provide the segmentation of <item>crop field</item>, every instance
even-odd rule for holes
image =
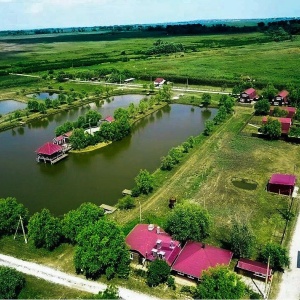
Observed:
[[[152,78],[162,76],[173,82],[184,83],[188,79],[191,84],[202,84],[219,86],[223,84],[232,85],[238,82],[244,77],[248,76],[255,81],[256,87],[262,87],[271,82],[279,87],[286,86],[289,82],[299,83],[298,70],[300,66],[299,56],[300,52],[300,37],[295,37],[293,41],[275,42],[271,41],[268,36],[262,33],[210,35],[168,36],[156,33],[138,33],[62,35],[44,37],[36,36],[28,38],[21,37],[7,38],[0,38],[0,72],[8,71],[43,74],[49,70],[61,70],[73,73],[104,68],[115,68],[119,70],[129,69],[134,76],[148,81]],[[150,56],[144,53],[159,39],[171,43],[181,43],[185,49],[184,53],[154,55]]]

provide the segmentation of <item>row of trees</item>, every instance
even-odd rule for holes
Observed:
[[[184,46],[180,43],[176,44],[176,43],[165,42],[160,39],[155,42],[154,42],[152,47],[145,51],[145,53],[149,55],[160,54],[167,54],[179,52],[183,52],[184,50]]]
[[[21,216],[23,220],[25,229],[28,230],[29,241],[37,248],[43,248],[51,251],[63,242],[67,242],[75,245],[74,265],[77,272],[82,273],[87,277],[91,278],[95,278],[105,274],[108,279],[117,276],[121,278],[127,278],[129,271],[129,265],[130,259],[123,232],[119,226],[114,222],[105,218],[103,209],[92,203],[83,203],[78,209],[69,211],[62,219],[53,216],[48,209],[44,209],[29,218],[28,211],[23,205],[18,203],[15,198],[8,198],[4,199],[0,199],[0,235],[8,235],[14,232]]]

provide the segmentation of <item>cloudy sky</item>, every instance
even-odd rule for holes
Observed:
[[[234,19],[278,17],[300,17],[300,7],[299,0],[191,0],[0,0],[0,30],[27,29],[37,28],[110,25],[157,23],[163,22],[184,21],[203,19]]]

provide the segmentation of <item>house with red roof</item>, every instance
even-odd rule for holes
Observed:
[[[269,181],[267,187],[268,192],[272,192],[285,195],[292,195],[296,184],[296,177],[295,175],[287,174],[283,174],[277,173],[272,175]]]
[[[208,245],[200,242],[188,241],[183,248],[172,266],[171,270],[182,276],[185,276],[191,279],[200,279],[203,271],[207,270],[211,267],[215,267],[218,265],[229,265],[233,255],[231,251]]]
[[[251,277],[252,278],[254,277],[258,279],[265,280],[268,275],[268,281],[271,281],[272,277],[272,270],[268,265],[264,263],[251,260],[250,259],[240,258],[236,266],[236,271],[240,274]]]
[[[171,266],[178,255],[181,249],[180,243],[172,238],[169,234],[165,233],[159,226],[155,226],[152,224],[137,224],[127,236],[125,240],[130,249],[130,257],[134,263],[143,264],[148,261],[153,261],[156,259],[162,259],[166,261],[169,266]]]
[[[271,104],[275,106],[279,106],[288,105],[289,103],[289,97],[288,99],[289,92],[287,90],[283,90],[275,96],[271,101]]]
[[[250,88],[248,89],[247,89],[240,94],[239,102],[244,103],[251,103],[253,101],[258,100],[258,96],[256,90],[254,88]]]
[[[102,120],[109,123],[111,123],[115,121],[114,117],[110,116],[108,116],[104,119]]]
[[[36,150],[35,152],[37,153],[37,159],[36,157],[37,162],[49,162],[52,164],[56,163],[58,161],[67,156],[64,151],[62,146],[56,144],[50,143],[52,142],[47,142]]]
[[[285,116],[288,118],[293,118],[295,116],[297,109],[298,108],[292,107],[282,106],[284,107],[276,108],[284,111],[286,111],[287,115]],[[274,108],[277,106],[271,106],[270,109],[269,115],[272,116],[274,112]]]
[[[69,138],[72,134],[72,131],[70,131],[54,138],[52,142],[53,142],[53,144],[59,145],[63,145],[69,143]]]
[[[156,78],[154,82],[154,86],[159,87],[163,85],[166,81],[164,78]]]
[[[277,119],[281,124],[281,133],[286,135],[287,134],[289,133],[290,128],[292,124],[292,119],[290,118],[278,118],[272,117],[273,119]],[[268,117],[266,116],[264,116],[262,120],[263,125],[264,124],[267,123]]]

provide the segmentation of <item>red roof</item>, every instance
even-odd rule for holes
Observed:
[[[285,90],[283,90],[277,95],[283,98],[286,98],[289,94],[289,92]]]
[[[281,106],[280,109],[288,112],[287,117],[287,118],[291,118],[294,117],[294,116],[296,112],[297,108],[293,107],[291,107]],[[273,106],[271,106],[270,109],[270,114],[273,114],[274,110],[275,107]],[[277,107],[279,106],[275,106]]]
[[[153,249],[156,249],[158,253],[161,251],[165,253],[165,261],[171,266],[180,251],[180,242],[172,240],[172,237],[170,236],[161,229],[159,229],[159,233],[157,233],[157,227],[150,230],[148,229],[149,225],[147,224],[137,224],[133,229],[126,238],[126,242],[129,246],[131,250],[139,252],[142,256],[148,260],[152,261],[157,258],[153,255]],[[158,247],[157,243],[159,239],[161,247]]]
[[[104,120],[111,123],[112,122],[116,121],[115,120],[112,116],[107,116]]]
[[[272,175],[269,181],[270,184],[285,185],[291,186],[295,186],[296,182],[296,176],[288,174],[281,174],[277,173]]]
[[[72,135],[72,131],[70,131],[68,132],[63,134],[63,136],[68,137],[70,137]]]
[[[248,259],[242,258],[238,260],[237,268],[255,273],[258,275],[264,275],[265,278],[267,274],[267,270],[268,270],[268,276],[271,276],[272,272],[272,270],[270,267],[269,270],[268,269],[267,264],[260,262],[250,260]]]
[[[249,95],[252,95],[250,94],[254,93],[256,94],[256,90],[254,88],[250,88],[246,90],[243,92]]]
[[[158,78],[153,82],[158,83],[160,83],[165,81],[165,79],[163,78]]]
[[[35,151],[36,153],[41,154],[47,155],[51,155],[58,152],[62,151],[62,147],[58,145],[54,144],[50,142],[48,142],[46,143]]]
[[[210,267],[214,267],[221,264],[228,265],[232,258],[233,254],[231,251],[200,243],[201,242],[188,241],[180,253],[173,266],[172,265],[172,270],[182,273],[186,275],[195,277],[196,278],[201,278],[202,272]]]
[[[276,119],[282,124],[291,124],[292,122],[291,118],[279,118],[273,117],[270,119]],[[262,119],[263,123],[267,122],[268,118],[271,118],[267,116],[264,116]]]
[[[65,137],[62,135],[56,137],[52,140],[59,141],[60,141],[64,139]]]

